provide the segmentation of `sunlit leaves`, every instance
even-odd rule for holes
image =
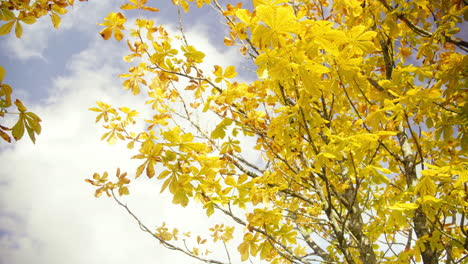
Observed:
[[[226,132],[227,126],[231,125],[233,121],[231,120],[233,119],[225,118],[220,122],[212,132],[211,134],[211,138],[214,139],[223,138],[226,136]]]
[[[121,173],[120,168],[117,168],[116,175],[117,181],[113,182],[108,179],[108,174],[109,173],[105,172],[101,175],[97,173],[94,173],[92,179],[86,179],[85,181],[95,186],[99,187],[95,192],[95,197],[98,198],[105,192],[110,198],[112,190],[117,189],[120,196],[131,194],[130,193],[128,187],[130,181],[127,177],[127,173]]]
[[[134,95],[139,94],[140,92],[140,84],[146,86],[147,84],[146,80],[141,77],[143,77],[145,73],[143,72],[147,69],[145,64],[141,64],[137,67],[133,67],[129,69],[129,73],[127,74],[122,74],[118,76],[124,78],[130,78],[123,82],[123,87],[126,89],[130,89]]]
[[[159,9],[152,7],[145,6],[145,5],[147,2],[147,0],[128,0],[131,2],[129,3],[123,4],[120,8],[124,10],[139,9],[145,10],[147,11],[158,12],[159,10]]]
[[[201,63],[203,60],[205,56],[206,55],[202,52],[197,50],[192,46],[188,45],[190,46],[182,46],[182,51],[184,52],[184,56],[186,57],[189,62]]]
[[[97,123],[98,122],[103,118],[105,122],[108,122],[109,120],[109,115],[115,115],[117,114],[116,110],[109,105],[105,103],[98,101],[95,103],[99,106],[97,107],[95,107],[89,108],[89,110],[100,113],[101,114],[97,115],[95,122]]]
[[[18,141],[23,137],[25,130],[26,130],[32,142],[35,143],[35,135],[39,135],[41,132],[41,128],[40,123],[42,120],[35,114],[31,112],[26,112],[27,110],[20,100],[16,99],[15,104],[20,112],[19,117],[16,123],[12,128],[12,135],[14,139]]]
[[[220,82],[225,79],[233,78],[238,75],[237,74],[237,73],[234,66],[228,66],[223,73],[223,68],[222,70],[221,66],[215,65],[214,68],[215,68],[214,73],[216,77],[215,82],[219,83]]]
[[[124,24],[126,22],[126,18],[123,14],[119,12],[119,13],[112,12],[104,19],[104,23],[98,24],[107,27],[103,29],[100,33],[103,38],[107,40],[108,39],[114,34],[115,39],[119,41],[122,40],[123,36],[122,30],[124,30],[125,29]]]
[[[4,24],[0,27],[0,35],[5,35],[9,33],[10,33],[11,30],[15,24],[16,21],[10,21]]]
[[[331,263],[340,263],[346,260],[362,263],[417,261],[431,249],[436,259],[444,245],[450,245],[453,256],[462,256],[465,250],[460,243],[452,243],[453,238],[464,239],[458,223],[445,224],[464,212],[466,192],[466,98],[466,58],[456,49],[465,47],[451,39],[461,20],[462,8],[439,4],[434,1],[397,1],[387,5],[381,1],[253,1],[254,10],[243,9],[241,3],[219,11],[226,17],[229,30],[223,42],[228,46],[240,46],[240,55],[251,59],[257,79],[248,83],[230,80],[245,72],[238,66],[203,65],[207,53],[184,36],[174,38],[161,26],[148,19],[137,19],[128,44],[130,53],[123,60],[137,63],[124,75],[124,88],[137,95],[147,90],[146,104],[154,111],[140,120],[132,109],[102,105],[91,110],[98,112],[97,121],[105,119],[106,139],[123,140],[135,153],[133,158],[140,161],[135,172],[136,178],[143,174],[161,184],[160,192],[170,192],[174,204],[185,206],[193,200],[201,203],[208,217],[220,210],[242,226],[244,238],[238,247],[242,260],[257,258],[273,263],[305,263],[310,259]],[[226,226],[217,225],[211,229],[214,242],[232,240]],[[120,7],[124,10],[144,9],[146,1],[133,0]],[[172,0],[187,12],[192,1],[199,7],[210,1]],[[393,243],[401,238],[412,241],[404,252],[397,251]],[[107,38],[125,21],[115,13],[117,23],[109,22]],[[174,235],[164,226],[157,235],[171,241]],[[138,133],[128,132],[127,124],[142,124]],[[313,245],[313,236],[320,236],[326,245]],[[201,256],[200,248],[193,248],[192,255]],[[199,237],[195,243],[202,245],[207,241]]]
[[[155,144],[150,140],[146,140],[141,146],[140,151],[139,149],[140,154],[138,154],[132,157],[134,159],[145,159],[145,162],[139,166],[136,173],[136,177],[138,177],[145,171],[148,178],[152,178],[155,174],[155,166],[157,162],[161,161],[160,155],[163,150],[163,146],[160,144]]]

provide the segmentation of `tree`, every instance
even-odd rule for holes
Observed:
[[[372,0],[320,0],[314,1],[256,0],[251,9],[243,8],[242,3],[223,7],[215,0],[195,0],[197,7],[211,5],[224,17],[229,33],[224,39],[225,46],[238,46],[240,54],[251,60],[255,66],[258,79],[249,83],[235,82],[236,68],[213,65],[213,72],[203,72],[200,67],[205,54],[189,43],[180,24],[180,36],[173,37],[160,25],[142,16],[159,10],[148,6],[146,0],[132,0],[105,18],[101,34],[104,39],[124,40],[124,30],[130,34],[127,40],[130,53],[123,58],[134,65],[122,75],[124,88],[138,95],[143,89],[155,114],[144,122],[144,131],[137,131],[132,125],[138,122],[137,111],[100,102],[90,110],[98,112],[96,122],[104,121],[106,132],[102,138],[108,142],[125,141],[129,149],[136,149],[133,158],[142,162],[134,174],[135,178],[143,175],[162,182],[161,190],[172,193],[174,204],[185,206],[190,202],[200,202],[210,217],[215,211],[230,216],[233,226],[223,223],[212,228],[214,242],[229,243],[235,227],[243,232],[242,242],[237,247],[243,262],[254,256],[272,263],[463,263],[468,253],[468,188],[467,153],[468,95],[467,91],[468,43],[456,36],[468,15],[467,1],[458,0],[436,1]],[[193,248],[180,244],[176,229],[172,232],[164,225],[153,230],[144,225],[113,191],[117,189],[120,196],[129,194],[130,178],[118,169],[115,181],[108,178],[108,172],[96,173],[87,181],[98,187],[96,197],[104,193],[111,196],[135,218],[143,229],[165,246],[208,263],[230,263],[232,259],[215,260]],[[125,11],[138,8],[140,16],[132,26],[127,24]],[[174,4],[188,13],[192,4],[184,0],[172,0]],[[207,118],[218,125],[210,130],[198,121]],[[262,158],[263,162],[252,162],[243,156],[248,152]],[[255,143],[252,147],[244,143],[252,139]],[[205,242],[198,237],[197,244]]]
[[[67,8],[73,5],[75,0],[37,0],[33,1],[27,0],[8,0],[0,2],[0,21],[6,21],[0,27],[0,36],[9,34],[14,29],[16,38],[21,38],[24,24],[34,24],[40,18],[48,14],[55,29],[59,27],[61,20],[60,15],[67,13]],[[40,122],[42,121],[34,112],[27,112],[27,108],[23,104],[20,99],[16,99],[14,103],[19,112],[11,112],[12,102],[12,96],[13,90],[11,86],[3,82],[6,71],[0,64],[0,118],[4,119],[6,114],[13,115],[18,115],[15,125],[11,128],[4,125],[0,125],[0,137],[5,141],[11,143],[11,138],[8,131],[11,131],[11,134],[15,140],[19,140],[24,136],[25,129],[34,144],[37,136],[41,131],[41,127]],[[78,0],[81,1],[88,1],[86,0]]]

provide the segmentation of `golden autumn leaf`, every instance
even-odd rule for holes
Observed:
[[[60,26],[61,20],[60,16],[58,14],[54,13],[52,13],[51,16],[51,20],[54,27],[54,28],[58,28]]]

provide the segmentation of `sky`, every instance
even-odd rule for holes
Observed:
[[[140,107],[144,101],[143,96],[134,96],[123,90],[118,75],[126,72],[132,66],[122,61],[122,56],[126,55],[126,43],[113,40],[104,41],[98,33],[102,27],[98,25],[109,12],[116,11],[125,0],[91,0],[87,2],[79,2],[64,16],[59,30],[53,29],[49,17],[44,17],[32,26],[24,26],[23,38],[17,40],[13,34],[0,37],[0,63],[7,71],[4,83],[10,84],[14,90],[14,98],[20,98],[30,110],[41,117],[43,130],[34,145],[26,135],[21,141],[10,144],[0,141],[0,264],[52,263],[87,264],[107,263],[120,264],[137,263],[141,264],[152,263],[166,264],[199,263],[181,254],[163,248],[158,242],[141,231],[131,217],[111,199],[104,197],[97,199],[93,196],[95,188],[84,181],[95,172],[109,171],[112,176],[117,166],[131,174],[139,164],[130,159],[132,153],[121,144],[110,146],[99,140],[103,130],[95,122],[95,113],[88,110],[99,100],[118,106]],[[221,215],[207,219],[200,206],[190,206],[183,208],[172,205],[169,194],[159,194],[160,183],[142,178],[130,187],[131,195],[125,198],[125,203],[151,228],[166,222],[169,227],[178,227],[182,231],[192,231],[192,239],[198,234],[207,234],[207,229],[215,223],[228,222]],[[184,16],[185,29],[190,43],[206,54],[206,65],[234,65],[240,68],[246,63],[233,51],[223,49],[223,28],[219,26],[222,19],[208,7]],[[161,11],[153,15],[157,24],[163,24],[173,31],[177,28],[177,13],[168,0],[162,1],[152,1]],[[224,251],[212,248],[221,259],[225,261]],[[236,245],[232,244],[233,253]]]

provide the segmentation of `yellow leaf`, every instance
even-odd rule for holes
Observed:
[[[120,41],[123,37],[123,35],[120,30],[126,29],[124,27],[124,23],[126,22],[126,18],[123,14],[119,12],[120,13],[111,12],[106,18],[104,18],[105,22],[98,25],[102,25],[107,27],[100,32],[101,36],[105,39],[109,39],[115,29],[115,31],[114,35],[116,39]]]
[[[378,131],[376,134],[381,137],[394,136],[395,136],[399,133],[396,131]]]
[[[122,30],[116,29],[115,28],[114,35],[114,36],[117,41],[121,41],[122,40],[124,35],[123,34],[121,31]],[[136,94],[138,94],[137,92]],[[135,92],[134,93],[135,95]]]
[[[142,173],[146,165],[146,163],[141,164],[138,168],[137,167],[135,178],[138,178]]]
[[[235,41],[227,37],[225,37],[224,40],[224,44],[227,46],[233,46],[235,43]]]
[[[51,17],[52,23],[54,27],[54,28],[58,28],[61,22],[61,20],[60,16],[55,13],[52,12]]]
[[[5,69],[1,66],[0,67],[0,84],[2,82],[6,73]]]
[[[392,171],[386,168],[379,167],[373,166],[372,166],[373,168],[380,171],[385,174],[391,174],[392,172]]]
[[[21,25],[18,21],[16,24],[15,30],[15,34],[17,38],[21,38],[23,30]]]
[[[403,211],[412,211],[418,208],[419,206],[417,204],[413,203],[396,203],[395,205],[387,207],[392,210]]]
[[[11,143],[11,139],[9,135],[4,132],[0,126],[0,137],[4,139],[3,140],[7,141],[7,142]]]
[[[222,67],[218,65],[214,65],[214,72],[212,73],[216,74],[214,75],[219,77],[222,76]]]
[[[36,22],[36,18],[33,16],[26,16],[28,17],[20,18],[20,22],[21,21],[27,24],[32,24]]]
[[[21,139],[23,137],[25,128],[24,126],[23,117],[22,119],[20,114],[20,117],[17,122],[13,127],[12,130],[12,134],[15,140],[17,141]]]
[[[468,171],[464,170],[466,171],[461,172],[457,181],[457,185],[461,185],[467,182],[468,182]]]
[[[145,6],[144,5],[141,9],[152,12],[157,12],[160,10],[157,8],[151,7]]]
[[[233,66],[228,66],[225,70],[224,77],[227,78],[234,78],[237,74],[236,70],[235,72],[235,67]]]
[[[20,112],[24,112],[28,110],[27,109],[22,102],[18,99],[16,99],[14,104],[15,104],[17,108]]]
[[[240,9],[236,11],[236,16],[243,22],[247,24],[249,24],[251,20],[251,16],[250,12],[246,9]]]
[[[232,186],[236,186],[236,182],[234,178],[231,176],[227,176],[229,177],[226,177],[224,181],[225,181],[226,184]]]
[[[167,178],[169,179],[166,179],[161,188],[160,193],[162,193],[172,181],[172,178]]]
[[[39,123],[40,121],[41,123],[41,119],[35,115],[35,114],[31,112],[27,112],[26,115],[27,120],[30,126],[36,134],[40,134],[41,132],[41,127]]]
[[[128,10],[137,9],[138,7],[134,5],[127,3],[122,5],[121,4],[120,9],[124,10]]]
[[[13,27],[16,21],[11,21],[5,24],[0,27],[0,35],[5,35],[9,33]]]
[[[227,127],[228,126],[232,124],[232,119],[226,118],[216,126],[215,130],[212,131],[211,136],[212,139],[216,139],[220,138],[221,139],[225,137],[226,133],[225,131]]]
[[[437,191],[437,187],[436,185],[431,178],[433,177],[427,175],[425,176],[423,176],[419,182],[415,187],[415,192],[421,196],[430,195],[434,195]]]
[[[101,29],[100,35],[106,40],[108,40],[112,35],[112,28],[108,27],[106,29],[105,27],[102,31]]]
[[[120,196],[125,195],[129,195],[129,191],[127,187],[120,187],[118,191],[119,191],[119,194]]]
[[[6,9],[2,9],[0,13],[0,19],[3,20],[7,21],[16,19],[16,18],[15,14],[11,11],[5,8]]]
[[[148,178],[152,178],[155,174],[154,164],[152,162],[148,162],[148,164],[146,168],[146,173],[148,177]]]

